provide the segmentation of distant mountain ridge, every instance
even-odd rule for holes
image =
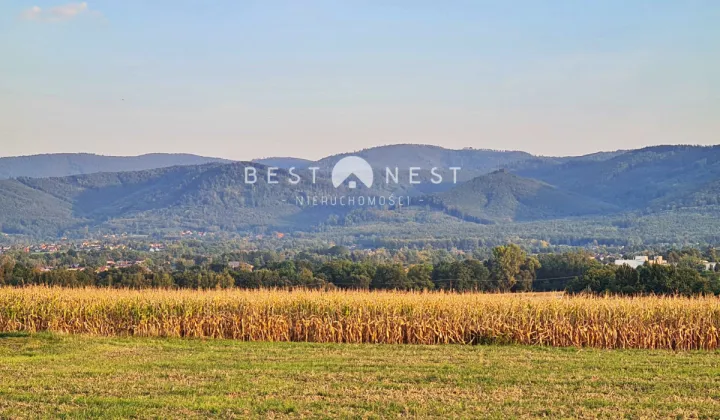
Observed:
[[[287,156],[275,156],[253,159],[255,163],[285,169],[293,167],[300,169],[317,166],[328,172],[337,161],[346,156],[353,155],[363,157],[377,170],[397,166],[401,168],[420,167],[428,170],[433,167],[443,168],[462,167],[460,175],[464,180],[505,167],[511,164],[533,159],[533,154],[517,151],[502,151],[468,148],[456,150],[432,145],[399,144],[368,148],[355,152],[328,156],[317,161]],[[123,172],[147,170],[175,166],[200,165],[208,163],[232,163],[232,160],[188,154],[174,154],[158,153],[135,156],[108,156],[85,153],[60,153],[0,158],[0,179],[23,177],[41,178],[80,175],[102,172]]]
[[[290,232],[322,232],[330,228],[341,234],[350,225],[367,223],[371,231],[355,230],[375,239],[405,223],[408,229],[417,229],[418,224],[456,223],[455,231],[464,232],[459,226],[498,225],[517,226],[524,223],[541,223],[582,218],[590,223],[601,218],[614,217],[620,221],[604,230],[633,225],[639,215],[663,214],[663,220],[693,214],[704,223],[718,213],[720,185],[720,146],[663,146],[574,157],[536,157],[526,153],[468,149],[452,150],[420,145],[394,145],[363,150],[352,154],[365,158],[375,169],[373,188],[335,189],[329,179],[332,165],[347,154],[336,155],[314,162],[291,158],[267,158],[252,162],[232,162],[191,156],[187,159],[214,160],[200,165],[178,165],[134,171],[109,172],[106,166],[98,173],[44,178],[20,176],[0,181],[0,232],[44,237],[81,235],[85,233],[133,231],[147,233],[187,229],[234,232],[261,232],[272,229]],[[404,211],[388,201],[353,207],[307,205],[307,199],[320,196],[390,196],[412,197],[413,203]],[[442,183],[434,184],[428,167],[446,167],[461,166],[457,184],[451,182],[446,169]],[[387,184],[383,166],[400,167],[400,182]],[[300,184],[289,182],[291,175],[283,165],[295,166],[305,179]],[[309,171],[302,164],[324,167],[317,174],[317,184],[308,184]],[[419,184],[410,184],[406,165],[422,167],[418,174]],[[250,185],[244,181],[245,169],[251,166],[257,171],[258,182]],[[277,166],[278,184],[267,183],[268,165]],[[186,162],[175,155],[176,159],[150,160],[152,164]],[[581,234],[565,237],[569,241],[581,240]],[[646,227],[655,222],[646,218]],[[691,228],[702,232],[698,225]]]
[[[513,167],[513,172],[521,176],[541,180],[562,189],[596,198],[623,208],[642,208],[654,202],[662,202],[667,206],[672,207],[672,203],[664,199],[670,196],[678,197],[691,194],[720,179],[720,146],[704,146],[678,145],[676,146],[654,146],[630,151],[602,160],[568,160],[560,164],[549,162],[523,167],[522,163]]]
[[[264,158],[254,159],[253,162],[262,164],[266,166],[282,168],[283,169],[289,169],[293,167],[295,168],[302,169],[306,168],[312,165],[313,161],[305,159],[300,158],[288,157],[268,157]]]
[[[207,157],[189,154],[175,154],[157,153],[134,156],[108,156],[85,153],[60,153],[0,158],[0,179],[6,179],[20,177],[42,178],[47,177],[58,177],[105,172],[120,172],[135,171],[175,166],[194,165],[209,163],[228,163],[232,161],[226,159]]]
[[[433,145],[398,144],[368,148],[354,152],[338,154],[326,157],[316,163],[322,168],[328,168],[344,157],[352,155],[361,157],[366,160],[375,168],[396,167],[406,168],[413,167],[419,167],[428,170],[433,167],[445,168],[452,167],[462,167],[464,172],[473,173],[481,172],[485,173],[502,168],[511,163],[530,159],[535,157],[529,153],[518,151],[505,151],[469,148],[459,149],[448,149]]]

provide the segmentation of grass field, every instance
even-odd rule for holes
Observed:
[[[720,355],[716,352],[675,352],[656,350],[604,350],[526,346],[396,345],[244,342],[223,340],[89,337],[77,335],[6,333],[0,336],[0,418],[77,417],[203,418],[211,416],[224,418],[305,416],[310,417],[487,417],[502,418],[547,416],[554,418],[630,417],[717,418],[720,414]]]
[[[392,344],[518,344],[607,348],[669,349],[673,350],[718,349],[720,345],[720,299],[713,297],[688,298],[680,297],[572,297],[555,294],[465,294],[342,291],[225,290],[202,291],[83,289],[29,287],[20,289],[0,288],[0,332],[39,332],[43,331],[111,336],[226,338],[247,341],[273,341]]]

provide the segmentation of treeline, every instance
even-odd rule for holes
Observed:
[[[619,266],[613,265],[592,268],[579,277],[572,280],[567,287],[568,291],[578,293],[578,292],[624,294],[632,295],[639,294],[661,294],[684,295],[709,294],[720,294],[720,273],[714,272],[709,272],[703,275],[695,268],[668,265],[647,264],[636,269],[626,265]]]
[[[370,289],[482,291],[530,291],[540,263],[516,245],[494,247],[491,257],[486,261],[470,258],[462,260],[412,264],[408,265],[397,262],[376,262],[371,260],[355,261],[341,256],[321,263],[311,259],[299,259],[280,261],[268,261],[252,270],[230,269],[227,264],[207,262],[198,265],[175,264],[173,269],[156,268],[152,270],[142,265],[121,269],[115,268],[99,272],[89,269],[58,269],[43,271],[4,256],[0,268],[0,285],[22,286],[35,284],[71,287],[91,286],[136,288],[157,287],[193,288],[198,289],[240,287],[244,288],[287,287]]]
[[[176,260],[174,264],[138,265],[122,269],[96,270],[91,268],[42,270],[4,255],[0,259],[0,285],[20,286],[27,285],[44,285],[70,287],[92,286],[122,288],[189,288],[193,289],[291,287],[320,288],[418,290],[443,290],[465,292],[567,291],[574,293],[652,294],[720,294],[720,272],[703,271],[697,256],[691,252],[668,254],[674,264],[664,265],[647,265],[634,269],[628,266],[603,265],[586,252],[579,251],[531,256],[516,245],[494,247],[486,259],[469,258],[449,260],[402,262],[383,259],[356,259],[342,247],[333,247],[319,254],[299,253],[292,259],[278,259],[275,255],[247,254],[256,265],[251,270],[248,263],[243,263],[244,268],[232,269],[220,259],[201,258]]]

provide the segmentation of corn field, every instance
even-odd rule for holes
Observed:
[[[39,287],[0,289],[0,332],[32,332],[49,331],[61,333],[119,336],[219,338],[253,341],[299,341],[333,343],[446,344],[518,344],[612,348],[672,349],[678,350],[715,349],[720,348],[720,299],[713,297],[570,297],[557,294],[472,294],[344,291],[226,290],[208,291],[162,290],[64,289]]]

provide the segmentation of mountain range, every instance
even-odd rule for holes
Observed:
[[[189,154],[167,154],[159,153],[136,156],[107,156],[84,153],[61,153],[11,157],[0,157],[0,179],[4,179],[20,177],[57,177],[104,172],[117,172],[136,171],[183,165],[197,165],[214,162],[229,163],[230,160],[206,157]]]
[[[315,162],[291,157],[257,159],[250,163],[188,155],[148,155],[124,158],[81,154],[45,155],[0,159],[0,174],[9,179],[0,180],[0,232],[38,237],[79,236],[103,232],[159,233],[183,229],[244,233],[272,230],[309,234],[332,231],[341,236],[364,226],[364,234],[379,237],[398,227],[411,231],[426,223],[436,226],[434,237],[444,237],[444,226],[466,226],[466,230],[479,231],[472,226],[504,226],[515,231],[530,222],[537,233],[540,225],[557,230],[558,223],[597,225],[601,220],[622,239],[623,230],[644,218],[693,213],[701,219],[718,211],[720,186],[720,146],[661,146],[572,157],[538,157],[524,152],[469,149],[455,150],[423,145],[391,145],[327,157]],[[364,157],[376,172],[372,189],[333,188],[329,171],[338,160],[351,155]],[[322,197],[353,197],[354,206],[322,204]],[[385,166],[405,170],[398,183],[386,183]],[[409,181],[408,167],[420,167],[414,184]],[[443,183],[433,183],[433,166],[443,175]],[[461,167],[455,184],[447,169],[452,167]],[[254,171],[258,181],[251,184],[246,182],[247,171]],[[309,166],[317,166],[316,183],[311,183]],[[410,197],[401,205],[389,197]],[[299,173],[303,180],[294,184],[294,173]]]

